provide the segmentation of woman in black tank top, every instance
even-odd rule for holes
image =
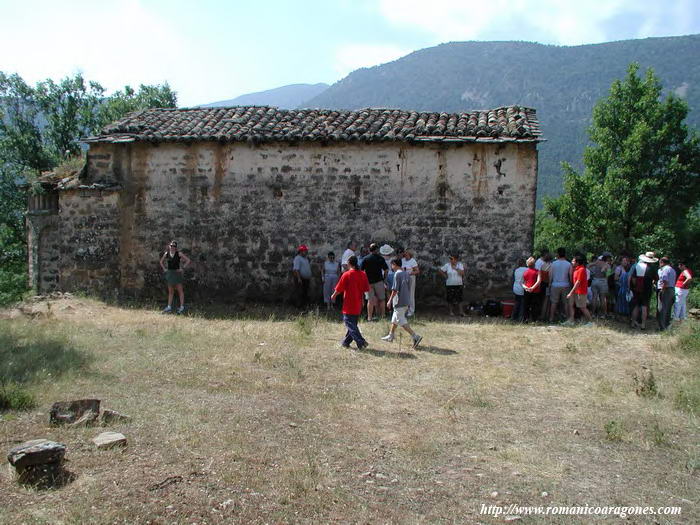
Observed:
[[[175,290],[179,291],[178,292],[180,303],[177,313],[184,313],[184,298],[183,279],[184,281],[183,271],[191,262],[189,258],[184,254],[179,252],[176,241],[171,241],[165,251],[160,260],[160,265],[164,272],[168,288],[168,304],[162,313],[169,313],[173,311],[172,306]]]

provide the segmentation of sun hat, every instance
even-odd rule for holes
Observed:
[[[644,253],[639,256],[639,260],[643,262],[650,263],[654,263],[658,262],[658,258],[656,258],[655,253],[651,251]]]
[[[393,248],[389,245],[385,244],[380,247],[379,251],[381,255],[385,255],[386,256],[390,255],[394,252]]]
[[[306,245],[302,244],[297,249],[297,251],[308,251],[308,247]]]

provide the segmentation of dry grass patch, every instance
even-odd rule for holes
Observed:
[[[14,442],[43,437],[67,443],[68,469],[77,476],[74,482],[56,491],[40,492],[19,488],[5,469],[0,476],[0,491],[8,504],[0,508],[1,523],[150,523],[483,522],[503,521],[479,514],[480,504],[563,505],[681,505],[684,513],[672,523],[700,522],[697,487],[700,446],[694,400],[700,352],[677,348],[693,327],[672,336],[633,333],[613,324],[590,329],[516,325],[498,321],[455,323],[439,318],[419,320],[415,327],[425,337],[423,350],[409,353],[407,337],[399,345],[380,342],[387,326],[373,322],[360,325],[372,346],[365,352],[340,350],[337,343],[344,330],[337,320],[315,315],[297,316],[260,308],[230,316],[164,316],[143,309],[114,307],[86,299],[54,301],[50,318],[32,320],[5,311],[0,330],[31,346],[42,337],[57,341],[83,360],[61,373],[26,378],[24,385],[37,399],[38,408],[29,412],[5,412],[0,423],[0,438],[8,449]],[[134,416],[133,423],[111,427],[127,435],[130,445],[123,451],[98,452],[89,445],[98,429],[48,428],[47,409],[53,401],[95,396],[106,406]],[[643,364],[653,369],[659,396],[636,396],[633,376]],[[562,516],[546,523],[576,523]]]

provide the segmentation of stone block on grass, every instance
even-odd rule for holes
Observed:
[[[93,423],[99,415],[100,409],[100,400],[96,399],[83,399],[78,400],[58,402],[54,403],[51,408],[49,420],[51,425],[58,425],[75,424],[76,426],[89,425]]]
[[[127,423],[132,420],[131,416],[126,415],[110,409],[106,409],[102,411],[101,417],[101,421],[103,425],[118,423]]]
[[[127,445],[127,439],[123,434],[115,432],[104,432],[92,439],[97,448],[102,450],[109,449],[115,447],[123,447]]]

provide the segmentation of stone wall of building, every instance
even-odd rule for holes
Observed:
[[[60,192],[61,237],[67,246],[61,251],[61,286],[66,289],[85,287],[104,289],[118,288],[126,295],[162,295],[163,284],[158,259],[169,239],[175,239],[194,262],[186,283],[190,294],[211,294],[227,297],[283,300],[290,281],[291,260],[299,243],[309,244],[312,259],[321,261],[329,249],[341,254],[348,240],[371,241],[412,248],[424,274],[418,281],[418,296],[442,294],[443,286],[435,271],[453,249],[460,251],[468,269],[467,290],[477,296],[496,296],[507,291],[510,271],[517,257],[531,251],[533,231],[538,156],[535,143],[434,145],[384,144],[285,144],[133,143],[129,144],[92,144],[88,155],[88,182],[119,183],[122,189],[109,195],[82,196],[78,190]]]
[[[119,242],[122,217],[119,208],[119,192],[94,189],[75,189],[60,192],[60,232],[62,243],[60,252],[61,266],[61,288],[72,291],[81,290],[92,291],[104,296],[114,297],[119,294],[121,270],[120,261],[121,248]]]
[[[58,191],[58,206],[56,212],[47,213],[43,210],[29,211],[27,215],[28,231],[29,282],[37,291],[44,293],[56,290],[96,292],[104,296],[117,296],[120,287],[119,240],[121,216],[118,207],[118,192],[93,189],[73,189]]]

